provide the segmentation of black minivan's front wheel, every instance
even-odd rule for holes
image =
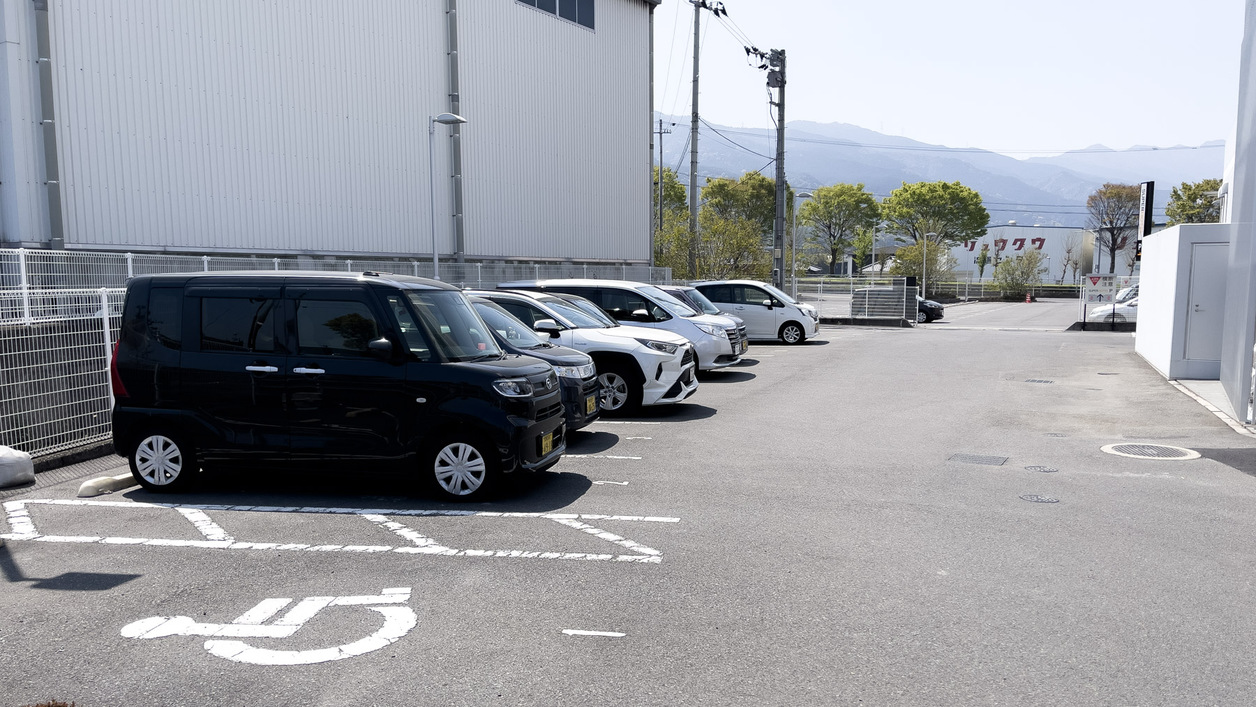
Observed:
[[[159,434],[155,434],[144,438],[138,443],[129,456],[129,462],[133,477],[144,489],[155,492],[173,492],[185,490],[192,484],[197,470],[194,449],[180,438]]]
[[[478,441],[460,439],[440,444],[428,458],[430,479],[436,491],[447,500],[461,501],[478,500],[487,494],[493,485],[496,474],[496,459],[490,455],[496,451]]]

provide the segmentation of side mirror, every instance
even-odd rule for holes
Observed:
[[[560,326],[554,319],[542,319],[534,322],[533,329],[538,332],[548,334],[550,338],[557,338],[561,330]]]
[[[646,309],[639,309],[632,312],[632,320],[640,322],[651,322],[655,320]]]
[[[393,350],[393,344],[386,338],[383,337],[373,340],[368,343],[368,350],[382,358],[386,358],[391,357]]]
[[[760,303],[765,307],[769,309],[773,307],[773,301],[771,300],[764,300]]]

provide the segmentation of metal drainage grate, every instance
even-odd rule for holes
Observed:
[[[1023,382],[1029,383],[1040,384],[1052,384],[1055,382],[1051,380],[1039,379],[1028,379]]]
[[[1032,494],[1022,495],[1019,497],[1023,500],[1035,503],[1058,503],[1059,499],[1047,496]]]
[[[1059,469],[1045,466],[1036,466],[1026,466],[1025,468],[1027,471],[1044,473],[1053,473],[1058,472]]]
[[[1200,458],[1200,453],[1189,449],[1169,445],[1149,444],[1124,443],[1108,445],[1101,448],[1104,452],[1129,458],[1163,460],[1190,460]]]
[[[991,456],[968,454],[954,454],[947,460],[958,462],[971,464],[997,466],[1001,466],[1007,461],[1008,457]]]

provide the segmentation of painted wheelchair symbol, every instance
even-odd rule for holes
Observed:
[[[408,633],[417,624],[417,615],[407,604],[412,590],[408,588],[383,589],[379,596],[307,597],[299,602],[273,623],[265,623],[294,601],[288,598],[267,598],[229,624],[201,623],[188,616],[153,616],[133,622],[121,629],[121,635],[128,638],[151,639],[172,636],[207,636],[203,647],[213,655],[237,662],[261,665],[303,665],[340,660],[377,650],[393,643]],[[236,638],[289,638],[319,612],[335,606],[348,607],[361,606],[384,615],[384,625],[366,638],[332,648],[292,651],[257,648]]]

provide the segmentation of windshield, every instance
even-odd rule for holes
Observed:
[[[688,289],[683,291],[685,298],[698,306],[703,314],[716,315],[720,314],[719,308],[697,289]]]
[[[566,300],[555,297],[541,299],[546,306],[564,318],[575,328],[607,328],[618,325],[602,320],[605,315],[597,316]]]
[[[499,358],[503,353],[496,343],[482,319],[478,316],[468,300],[461,292],[442,290],[406,290],[407,298],[421,325],[432,341],[433,346],[451,361],[466,361]],[[413,320],[403,322],[402,313],[398,313],[399,324],[413,353],[414,346],[413,337],[407,334],[407,329],[416,330]]]
[[[475,301],[474,306],[476,311],[490,328],[495,331],[499,338],[518,348],[528,350],[552,346],[549,342],[542,339],[523,323],[497,304],[486,301]]]
[[[556,294],[552,296],[557,298],[579,309],[596,320],[603,323],[606,328],[616,327],[620,326],[619,322],[613,318],[598,306],[588,299],[576,295]]]
[[[687,318],[699,315],[692,307],[673,296],[654,286],[644,286],[639,288],[640,292],[652,298],[672,315]]]
[[[769,284],[762,284],[761,286],[770,293],[779,299],[789,304],[797,304],[797,302],[791,297],[782,291]]]

